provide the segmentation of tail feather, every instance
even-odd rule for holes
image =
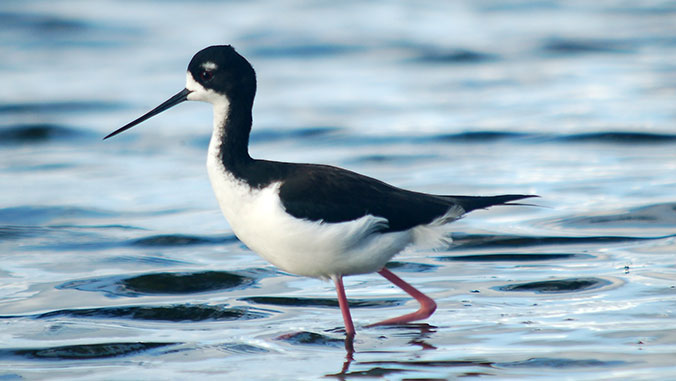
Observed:
[[[523,205],[516,203],[517,204],[509,202],[534,197],[540,197],[536,195],[507,194],[509,195],[487,196],[459,196],[455,195],[443,196],[456,202],[464,209],[466,213],[478,209],[482,209],[498,205]]]

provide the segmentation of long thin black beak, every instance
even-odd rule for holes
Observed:
[[[167,100],[155,108],[135,120],[116,130],[103,138],[104,140],[123,132],[160,113],[166,110],[187,100],[187,96],[192,92],[188,89],[184,89],[178,93]]]

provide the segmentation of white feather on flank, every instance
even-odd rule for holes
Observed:
[[[420,249],[434,249],[449,246],[452,241],[450,234],[451,228],[449,223],[458,219],[461,218],[465,211],[461,206],[457,205],[452,207],[442,216],[436,219],[429,224],[418,226],[412,229],[413,235],[413,245]]]

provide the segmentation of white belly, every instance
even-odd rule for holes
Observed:
[[[223,165],[210,154],[207,164],[210,180],[221,209],[236,236],[251,249],[276,266],[291,273],[310,277],[327,278],[333,275],[347,275],[367,273],[380,270],[390,259],[413,241],[413,233],[408,231],[380,234],[377,229],[387,223],[385,219],[372,216],[366,216],[354,221],[339,223],[325,223],[294,218],[285,212],[278,195],[280,183],[274,183],[262,189],[252,189],[223,169]]]

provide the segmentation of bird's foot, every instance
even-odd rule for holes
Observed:
[[[399,325],[425,319],[432,315],[436,309],[436,303],[430,298],[425,296],[425,299],[416,299],[421,303],[421,307],[415,312],[392,318],[368,325],[366,327],[371,327],[387,325]]]
[[[397,317],[389,319],[366,326],[370,327],[386,325],[397,325],[404,324],[419,320],[425,319],[433,314],[437,307],[436,303],[432,299],[401,279],[385,268],[379,270],[379,274],[415,298],[420,303],[420,307],[417,311]]]

